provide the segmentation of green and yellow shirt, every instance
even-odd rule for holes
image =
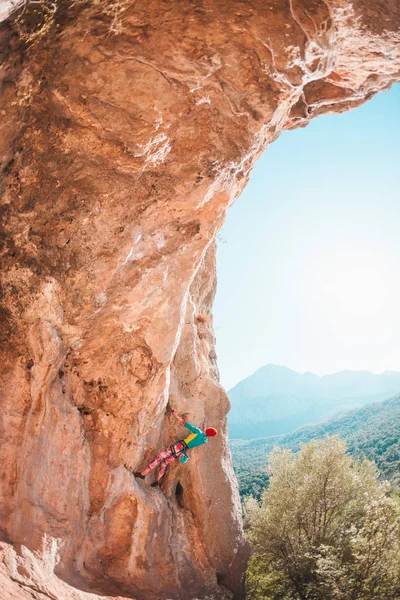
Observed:
[[[183,422],[182,424],[191,431],[191,434],[184,439],[185,444],[189,448],[193,448],[204,444],[208,442],[208,439],[204,432],[200,429],[187,422]]]
[[[183,452],[179,462],[183,463],[187,462],[188,458],[185,452],[185,448],[190,449],[204,444],[208,442],[208,438],[202,430],[183,420],[182,419],[181,424],[185,426],[191,433],[183,440],[184,444],[183,447],[181,442],[176,442],[175,447],[177,452]]]

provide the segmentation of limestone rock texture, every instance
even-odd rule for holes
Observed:
[[[216,286],[215,239],[229,206],[244,187],[254,162],[282,130],[306,125],[314,115],[348,110],[391,86],[400,76],[400,5],[397,0],[140,0],[118,3],[61,2],[50,32],[29,46],[19,40],[12,16],[0,26],[1,302],[0,342],[1,346],[0,537],[2,599],[44,598],[86,600],[107,596],[142,600],[243,597],[243,580],[248,550],[242,530],[240,503],[227,440],[226,417],[230,402],[219,382],[212,323],[212,304]],[[186,465],[172,464],[161,490],[133,477],[129,469],[143,469],[156,452],[186,433],[169,414],[168,404],[199,426],[215,425],[221,434],[192,452]],[[282,163],[282,177],[291,176]],[[246,352],[238,339],[237,352]]]

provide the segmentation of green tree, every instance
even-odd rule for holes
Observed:
[[[400,514],[398,501],[388,495],[388,483],[378,482],[378,473],[374,464],[368,461],[356,462],[346,454],[346,444],[335,436],[323,441],[314,441],[302,446],[300,452],[294,456],[289,450],[274,449],[270,458],[270,483],[260,504],[253,498],[245,503],[245,526],[253,549],[247,573],[249,599],[258,600],[392,600],[400,597]]]

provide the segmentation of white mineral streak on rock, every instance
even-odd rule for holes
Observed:
[[[135,153],[134,156],[138,158],[145,158],[145,162],[142,171],[149,165],[154,167],[159,163],[163,162],[168,154],[171,150],[169,139],[165,133],[161,133],[153,137],[145,144],[139,144],[140,151]],[[160,128],[163,122],[162,117],[155,120],[154,129],[155,134]]]
[[[201,97],[196,103],[196,105],[207,104],[211,104],[211,101],[209,97]]]
[[[134,243],[130,248],[123,262],[122,266],[124,266],[128,263],[137,260],[139,260],[144,257],[145,253],[145,247],[143,243],[139,246],[140,242],[142,241],[143,235],[142,233],[139,233],[135,239]]]
[[[24,0],[0,0],[0,22],[4,20],[17,8],[23,4]]]
[[[190,93],[193,93],[198,90],[203,88],[203,83],[210,78],[221,69],[222,65],[222,60],[219,55],[215,55],[211,58],[213,65],[213,67],[207,71],[207,73],[199,79],[194,87],[190,89]]]
[[[156,239],[157,248],[160,250],[165,247],[165,239],[163,234],[161,233],[163,232],[158,232],[155,237]]]
[[[104,306],[106,303],[108,298],[104,291],[100,291],[102,292],[98,292],[95,297],[96,303],[97,306],[100,307]]]
[[[166,156],[171,150],[168,138],[163,132],[148,142],[145,146],[142,153],[135,155],[139,157],[146,156],[146,162],[150,163],[154,166],[159,163],[164,161]]]

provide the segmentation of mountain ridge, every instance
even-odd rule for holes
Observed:
[[[266,471],[268,453],[276,446],[296,451],[300,448],[300,444],[317,439],[322,439],[328,435],[339,435],[347,442],[350,453],[358,459],[366,458],[375,462],[383,477],[389,480],[395,488],[400,488],[400,393],[381,402],[373,403],[358,409],[349,411],[345,414],[318,424],[304,426],[292,432],[283,435],[260,438],[252,440],[231,440],[230,444],[236,473],[239,481],[241,495],[259,495],[268,482]]]
[[[385,371],[379,374],[366,370],[358,371],[346,370],[320,376],[309,371],[299,373],[287,367],[270,363],[260,368],[252,375],[241,381],[228,392],[232,407],[228,417],[230,439],[251,439],[287,433],[304,425],[311,424],[328,419],[343,412],[385,399],[400,392],[400,371]]]

